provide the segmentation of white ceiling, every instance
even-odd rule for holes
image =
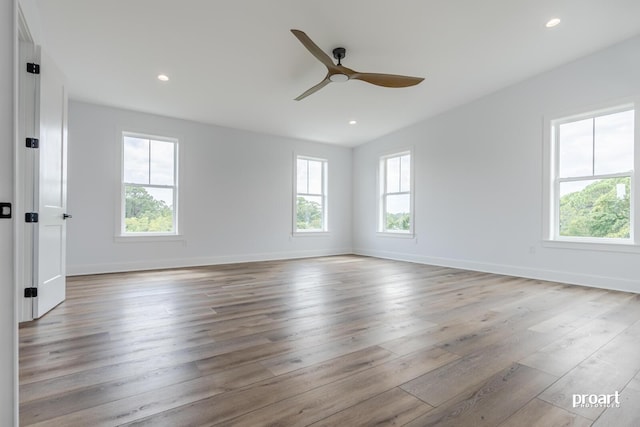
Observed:
[[[376,138],[640,33],[640,0],[322,0],[35,0],[39,11],[44,46],[66,74],[73,99],[270,134],[352,146]],[[326,70],[290,32],[292,28],[304,30],[328,55],[334,47],[345,46],[348,55],[342,64],[359,71],[400,74],[427,77],[419,86],[399,89],[382,88],[358,81],[332,84],[298,103],[292,99],[324,78]],[[551,17],[561,17],[562,23],[552,30],[544,27]],[[165,84],[155,78],[161,72],[172,78]],[[354,118],[358,125],[347,124]]]

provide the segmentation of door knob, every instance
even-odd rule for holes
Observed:
[[[65,220],[69,218],[72,218],[72,215],[65,213],[63,213],[62,218]]]

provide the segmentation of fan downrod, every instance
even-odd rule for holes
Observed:
[[[345,58],[346,54],[346,49],[342,47],[338,47],[334,49],[333,50],[333,56],[337,61],[338,59],[338,64],[336,65],[341,65],[341,60]]]

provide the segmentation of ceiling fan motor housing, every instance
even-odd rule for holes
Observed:
[[[338,47],[334,49],[333,50],[333,57],[338,60],[338,65],[342,65],[340,63],[341,60],[345,58],[346,53],[346,49],[342,47]]]

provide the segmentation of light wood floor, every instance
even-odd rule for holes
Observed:
[[[640,295],[356,256],[335,257],[78,277],[68,279],[68,300],[43,318],[20,327],[20,409],[22,426],[108,426],[117,425],[164,426],[348,426],[367,425],[450,426],[640,426]],[[572,394],[610,394],[620,392],[620,408],[572,408]]]

